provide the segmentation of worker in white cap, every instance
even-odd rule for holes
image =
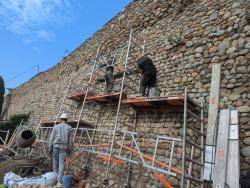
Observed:
[[[64,170],[64,161],[67,153],[70,153],[70,151],[72,147],[72,128],[71,126],[67,124],[68,117],[68,113],[62,113],[60,117],[59,118],[61,122],[60,124],[55,125],[52,131],[49,142],[49,152],[52,156],[53,160],[53,171],[58,174],[58,184],[61,184],[63,174]]]

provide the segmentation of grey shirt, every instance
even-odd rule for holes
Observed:
[[[61,123],[59,124],[54,126],[54,127],[51,134],[49,142],[49,149],[53,149],[51,148],[54,147],[64,149],[70,149],[72,142],[72,127],[66,123]]]

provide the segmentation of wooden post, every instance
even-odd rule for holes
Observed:
[[[212,67],[212,74],[210,92],[209,102],[208,119],[208,123],[206,141],[205,161],[204,170],[204,179],[210,181],[214,178],[212,178],[212,173],[214,165],[214,161],[215,147],[217,131],[218,117],[219,100],[220,82],[220,72],[221,68],[220,64],[213,64]]]
[[[214,173],[214,177],[213,188],[225,188],[226,180],[227,163],[228,145],[229,128],[229,124],[230,110],[228,109],[226,110],[221,110],[220,113],[220,118],[218,130],[218,135],[216,149],[215,162]]]
[[[232,110],[234,111],[231,111],[230,121],[229,132],[228,154],[227,172],[226,177],[226,184],[230,187],[237,188],[241,187],[239,185],[240,169],[239,152],[239,146],[238,119],[238,114],[237,110]]]

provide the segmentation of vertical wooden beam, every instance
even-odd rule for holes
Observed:
[[[238,123],[238,114],[237,110],[232,110],[234,111],[231,111],[230,121],[229,134],[228,153],[227,171],[226,178],[226,184],[230,187],[237,188],[241,187],[239,186],[240,170],[239,151],[239,142]]]
[[[204,179],[207,180],[211,181],[212,179],[212,174],[214,163],[215,145],[216,141],[218,118],[219,99],[220,83],[220,74],[221,68],[220,64],[213,64],[212,67],[212,74],[210,90],[209,104],[208,117],[208,123],[206,141],[205,161],[204,170]]]
[[[225,188],[226,180],[227,163],[228,145],[229,128],[230,110],[228,109],[226,110],[221,110],[220,113],[220,118],[218,130],[218,135],[216,149],[215,162],[214,173],[214,177],[213,188]]]
[[[209,105],[208,118],[208,125],[207,132],[206,145],[213,146],[215,145],[215,141],[217,128],[218,113],[219,101],[220,81],[220,71],[221,67],[220,64],[213,64],[212,69],[212,75],[210,91]]]

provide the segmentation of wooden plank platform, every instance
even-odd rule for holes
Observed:
[[[121,92],[115,92],[117,93],[113,93],[101,94],[88,96],[87,99],[90,101],[91,100],[95,101],[99,103],[106,103],[113,102],[117,101],[115,102],[119,101],[120,93]],[[122,96],[122,99],[126,99],[127,97],[124,93]]]
[[[86,121],[81,120],[79,124],[79,127],[87,128],[91,128],[94,127],[92,124]],[[45,120],[41,122],[41,125],[44,126],[49,127],[53,127],[55,123],[55,121],[49,120]],[[78,120],[76,119],[71,119],[69,120],[68,120],[67,124],[71,125],[73,128],[77,126],[77,124]],[[59,121],[55,124],[59,124],[61,122]]]
[[[151,110],[156,111],[178,111],[183,110],[184,100],[184,95],[174,95],[176,96],[162,97],[144,97],[134,98],[124,99],[121,103],[129,105],[136,110],[143,111],[147,111]]]
[[[81,102],[79,103],[83,102],[86,94],[85,90],[84,92],[72,93],[67,97],[68,99],[76,102]],[[88,92],[88,96],[91,96],[96,94],[92,92]]]

